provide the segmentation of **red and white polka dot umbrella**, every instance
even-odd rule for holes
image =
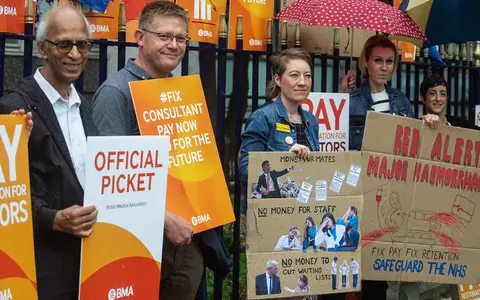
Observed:
[[[409,16],[403,12],[385,3],[375,0],[297,0],[286,8],[279,12],[275,18],[297,22],[309,25],[336,27],[346,27],[374,31],[378,31],[389,34],[410,37],[422,40],[426,40],[425,34]]]

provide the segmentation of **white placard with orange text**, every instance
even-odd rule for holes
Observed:
[[[98,218],[91,236],[83,239],[80,281],[80,299],[115,299],[134,295],[135,299],[158,299],[163,240],[169,146],[169,136],[123,136],[121,137],[89,137],[87,141],[86,170],[86,181],[84,205],[95,205],[98,210]]]
[[[319,125],[319,136],[320,152],[337,152],[348,151],[349,145],[349,94],[345,93],[316,93],[312,92],[305,101],[302,102],[302,108],[313,114],[317,117]]]

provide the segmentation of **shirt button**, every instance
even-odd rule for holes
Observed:
[[[356,133],[359,134],[360,134],[360,130],[357,130]]]

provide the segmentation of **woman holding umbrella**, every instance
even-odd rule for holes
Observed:
[[[384,35],[376,35],[369,38],[366,42],[359,58],[359,66],[362,73],[362,77],[363,81],[360,87],[354,90],[350,94],[350,150],[361,150],[364,131],[364,121],[368,110],[413,118],[414,116],[411,106],[410,101],[404,93],[397,89],[389,87],[387,84],[391,79],[397,68],[397,51],[396,47],[390,39]],[[438,117],[433,115],[426,115],[422,117],[427,124],[433,128],[439,127]],[[346,83],[350,83],[355,75],[351,71],[342,79],[341,90],[345,89]]]

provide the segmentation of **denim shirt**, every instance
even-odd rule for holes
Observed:
[[[248,152],[257,151],[265,151],[288,152],[291,146],[296,143],[296,135],[294,125],[289,121],[286,110],[280,98],[275,101],[264,105],[251,114],[246,122],[244,131],[242,134],[242,144],[240,152],[239,171],[242,182],[247,182],[248,176]],[[305,134],[309,145],[304,145],[315,151],[319,151],[319,141],[318,137],[319,133],[318,121],[315,116],[299,107],[299,111],[305,126]],[[286,132],[277,130],[277,124],[289,125],[290,132]],[[286,143],[286,136],[292,137],[293,141],[290,145]]]
[[[368,80],[365,80],[360,87],[351,92],[350,97],[350,119],[349,138],[350,144],[349,149],[361,151],[366,116],[368,110],[372,110],[373,98],[372,100],[371,92]],[[390,112],[392,114],[414,118],[414,116],[409,99],[400,91],[385,85],[389,100]],[[361,121],[356,121],[355,117],[361,119]]]

